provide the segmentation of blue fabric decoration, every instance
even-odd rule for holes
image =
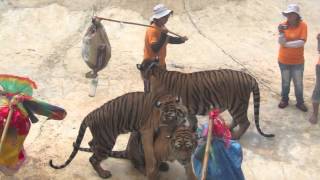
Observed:
[[[207,180],[245,180],[241,167],[243,157],[241,145],[237,141],[231,140],[228,146],[226,148],[224,140],[216,137],[213,137],[210,150],[208,164],[207,176]],[[194,171],[199,180],[201,179],[202,162],[203,162],[204,155],[206,143],[206,137],[201,137],[198,143],[198,145],[192,157]],[[199,137],[202,130],[205,129],[206,125],[204,125],[201,130],[197,130]]]

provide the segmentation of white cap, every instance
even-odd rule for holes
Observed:
[[[281,13],[285,16],[286,16],[290,13],[295,13],[300,17],[301,17],[300,13],[300,9],[298,5],[296,4],[289,4],[286,10]]]
[[[173,12],[173,11],[167,8],[162,4],[160,4],[156,5],[153,9],[153,15],[150,19],[150,21],[153,21],[155,19],[159,19],[163,17],[168,15]]]

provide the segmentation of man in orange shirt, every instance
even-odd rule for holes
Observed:
[[[173,11],[167,8],[162,4],[157,4],[153,9],[153,15],[150,19],[152,27],[148,27],[145,36],[144,57],[143,61],[147,60],[151,60],[157,58],[159,59],[159,63],[160,67],[166,69],[166,65],[165,61],[166,55],[166,47],[168,43],[171,44],[181,44],[188,40],[189,39],[185,36],[181,37],[175,37],[167,35],[168,31],[168,30],[165,26],[169,18],[169,17],[173,12]],[[160,165],[159,170],[163,171],[167,171],[169,168],[168,164],[165,162],[161,162]],[[146,93],[146,88],[148,84],[146,80],[144,80],[144,89]]]
[[[173,12],[173,11],[168,9],[162,4],[157,4],[153,9],[153,15],[150,20],[151,20],[151,25],[152,27],[147,28],[147,30],[145,36],[144,56],[144,60],[159,58],[160,63],[159,61],[161,67],[166,68],[165,57],[166,59],[166,47],[168,43],[171,44],[179,44],[183,43],[189,39],[185,36],[181,37],[174,37],[167,35],[168,31],[168,29],[164,26],[167,22],[169,17]]]
[[[296,99],[297,102],[296,107],[302,111],[306,112],[307,108],[304,103],[303,94],[303,82],[304,60],[304,45],[307,39],[307,27],[306,23],[302,21],[298,5],[296,4],[289,4],[287,10],[281,13],[288,19],[284,22],[278,26],[279,34],[279,42],[280,46],[278,58],[281,73],[282,81],[282,89],[281,94],[282,98],[278,106],[280,108],[284,108],[288,106],[290,87],[291,79],[293,79],[294,86]]]
[[[310,123],[315,124],[317,123],[318,119],[318,112],[320,100],[320,32],[317,36],[318,45],[318,49],[319,57],[316,67],[316,83],[312,96],[313,112],[309,120]]]

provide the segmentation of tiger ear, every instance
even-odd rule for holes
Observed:
[[[180,97],[178,96],[176,96],[176,99],[175,99],[178,104],[180,101]]]
[[[160,108],[161,104],[161,102],[159,100],[155,102],[155,106],[158,108]]]
[[[142,68],[141,64],[136,64],[136,66],[138,70],[142,70]]]

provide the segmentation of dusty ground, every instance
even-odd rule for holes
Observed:
[[[135,64],[141,63],[145,28],[128,25],[121,26],[115,23],[104,22],[112,47],[112,58],[108,66],[100,74],[99,85],[96,97],[92,98],[88,97],[89,81],[83,77],[88,68],[81,58],[81,39],[90,22],[92,4],[95,4],[99,16],[147,24],[153,6],[159,1],[153,0],[143,1],[134,0],[129,2],[122,0],[97,1],[55,0],[0,0],[0,73],[5,73],[28,76],[37,82],[39,88],[35,92],[36,97],[65,108],[69,114],[64,121],[46,121],[43,117],[39,123],[33,125],[25,144],[29,157],[24,167],[13,177],[6,177],[0,174],[0,179],[99,179],[88,161],[90,154],[80,152],[70,165],[62,170],[53,170],[47,164],[50,158],[57,163],[63,163],[72,149],[72,143],[77,135],[79,124],[87,113],[109,100],[130,91],[143,91],[142,84]],[[307,121],[310,113],[302,113],[295,108],[295,97],[291,97],[291,106],[283,110],[277,109],[280,87],[280,74],[277,62],[277,24],[284,20],[280,13],[290,1],[280,0],[203,0],[197,1],[185,0],[162,1],[177,12],[169,21],[167,27],[173,31],[189,37],[189,41],[184,45],[168,46],[168,69],[189,72],[211,69],[228,68],[245,70],[256,76],[260,82],[262,98],[261,105],[261,126],[264,131],[277,134],[273,140],[260,137],[253,124],[240,141],[243,146],[244,158],[242,166],[246,179],[250,180],[279,179],[314,180],[320,178],[320,163],[319,159],[320,141],[319,125],[310,125]],[[315,76],[314,67],[317,57],[315,36],[320,30],[319,16],[320,8],[318,0],[296,0],[301,6],[303,18],[309,26],[309,38],[305,48],[305,74],[304,78],[306,103],[311,108],[310,97],[313,89]],[[131,165],[127,160],[109,159],[102,164],[113,172],[113,179],[145,179]],[[174,163],[168,173],[162,174],[162,179],[186,179],[183,170],[178,164]],[[115,149],[125,149],[128,135],[123,135],[118,139]],[[91,135],[87,133],[82,145],[86,145]],[[253,120],[253,111],[251,106],[249,112],[249,119]],[[224,116],[228,119],[229,115],[224,112]],[[203,123],[207,117],[201,117]],[[184,68],[177,68],[174,64]]]

